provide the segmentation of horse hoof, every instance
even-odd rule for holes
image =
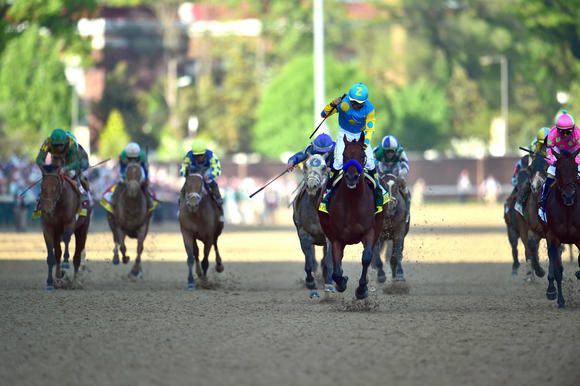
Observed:
[[[196,288],[194,283],[188,283],[187,286],[187,290],[195,290]]]
[[[215,268],[218,273],[220,273],[224,271],[224,267],[223,264],[219,264],[221,265],[216,265],[216,268]]]
[[[317,289],[311,291],[310,296],[311,299],[317,297],[315,298],[319,298],[320,296],[320,295]]]
[[[575,275],[579,281],[580,279],[580,270],[575,272]]]
[[[130,257],[129,256],[125,256],[122,258],[123,264],[127,264],[130,260]]]
[[[357,289],[355,292],[355,294],[356,298],[360,300],[368,297],[368,290],[365,285],[365,287],[361,290],[360,291],[361,287],[357,288]]]
[[[325,284],[324,289],[325,292],[330,293],[335,293],[336,291],[333,285],[331,284]]]
[[[47,285],[46,287],[46,291],[50,291],[54,290],[54,286],[52,285]]]
[[[545,276],[545,270],[541,267],[539,266],[535,268],[535,274],[540,278]]]
[[[550,300],[555,300],[557,298],[557,294],[554,290],[554,292],[547,291],[546,294],[547,299]]]
[[[61,268],[64,269],[69,269],[70,267],[70,266],[69,262],[64,262],[61,264]]]
[[[139,270],[140,271],[136,271],[132,269],[128,275],[131,278],[142,278],[143,276],[142,272]]]
[[[114,265],[118,265],[120,262],[119,258],[118,257],[114,257],[112,261],[112,262]]]
[[[563,298],[561,301],[558,301],[558,307],[559,309],[564,308],[565,308],[565,302]]]
[[[305,283],[306,288],[312,290],[314,290],[316,288],[316,284],[313,278],[311,281],[306,280]]]
[[[395,278],[396,281],[406,281],[406,279],[404,275],[405,274],[397,274]]]
[[[343,292],[346,290],[347,286],[348,277],[346,276],[342,276],[344,277],[340,277],[338,281],[335,278],[336,286],[336,290],[339,292]]]

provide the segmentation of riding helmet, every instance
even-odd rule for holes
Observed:
[[[323,133],[323,134],[318,135],[312,143],[313,148],[316,152],[321,153],[325,153],[334,149],[335,143],[328,134]]]
[[[542,143],[542,145],[545,141],[545,139],[550,131],[550,128],[546,127],[542,127],[538,132],[536,137],[538,142]]]
[[[399,146],[398,141],[394,136],[390,135],[384,137],[381,144],[382,148],[386,151],[389,150],[396,151],[396,150]]]
[[[68,138],[66,133],[64,130],[60,129],[55,129],[51,134],[50,138],[53,145],[58,145],[65,144]]]
[[[131,158],[135,158],[139,157],[141,150],[140,146],[136,143],[135,142],[131,142],[126,146],[125,150],[127,157]]]
[[[368,98],[368,90],[366,86],[362,83],[356,83],[350,88],[348,96],[349,96],[349,100],[354,101],[360,103],[364,103]]]
[[[193,155],[202,155],[206,153],[207,149],[207,145],[206,145],[205,141],[204,141],[200,139],[194,139],[192,143],[192,151]]]
[[[563,110],[561,115],[559,116],[557,120],[556,127],[559,129],[573,129],[575,125],[574,118],[569,114],[568,114],[567,110]]]

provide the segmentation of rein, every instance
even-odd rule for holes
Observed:
[[[63,181],[61,176],[57,174],[53,173],[49,173],[51,174],[45,174],[43,178],[49,178],[47,177],[56,178],[58,186],[58,192],[55,197],[47,197],[42,194],[42,191],[39,198],[42,202],[43,201],[51,203],[52,209],[53,211],[56,204],[62,195],[63,187]]]

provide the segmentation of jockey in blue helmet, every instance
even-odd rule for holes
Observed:
[[[290,157],[288,161],[287,170],[292,171],[296,165],[306,160],[310,156],[314,154],[319,154],[325,156],[326,163],[329,167],[333,164],[334,160],[334,151],[335,143],[329,135],[324,133],[317,136],[304,150],[297,153]]]

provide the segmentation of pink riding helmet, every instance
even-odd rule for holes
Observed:
[[[574,119],[572,116],[567,113],[567,110],[563,110],[561,115],[558,118],[556,123],[556,127],[559,129],[570,129],[574,128],[575,124]]]

